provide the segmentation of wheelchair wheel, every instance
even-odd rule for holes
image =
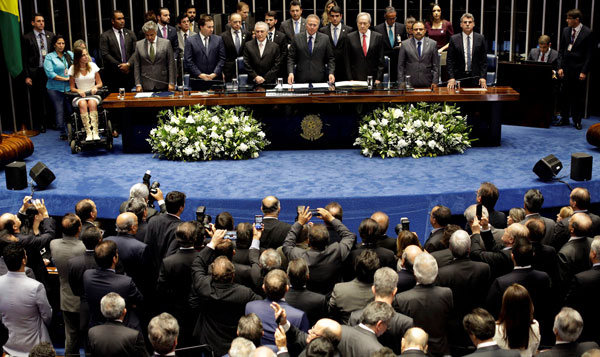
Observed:
[[[112,134],[113,130],[112,128],[112,124],[110,120],[107,120],[106,135],[106,146],[107,150],[112,150],[113,148],[113,138]]]
[[[67,129],[66,127],[67,133],[67,140],[70,144],[73,140],[73,130],[72,125],[71,123],[67,123]]]

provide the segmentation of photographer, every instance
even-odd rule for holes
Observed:
[[[148,205],[148,209],[146,215],[146,221],[150,222],[149,221],[159,213],[154,207],[154,201],[156,201],[160,208],[160,213],[166,213],[166,207],[162,190],[158,187],[153,186],[150,190],[146,183],[135,183],[130,189],[129,199],[121,204],[120,209],[120,213],[123,213],[127,211],[127,206],[128,202],[135,198],[143,198]],[[159,185],[156,181],[155,184]],[[152,200],[149,199],[151,196]]]
[[[25,196],[21,207],[18,212],[17,216],[22,222],[20,229],[22,234],[32,234],[35,236],[40,236],[40,225],[44,219],[49,218],[49,216],[43,200],[33,200],[31,196]],[[41,226],[42,230],[45,226]]]

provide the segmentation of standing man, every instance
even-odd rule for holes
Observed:
[[[255,37],[257,38],[246,43],[243,50],[245,68],[248,73],[249,80],[257,84],[270,83],[274,83],[280,70],[281,56],[280,48],[275,42],[266,40],[267,33],[269,28],[267,24],[263,22],[259,22],[255,24]]]
[[[385,10],[385,21],[374,28],[374,30],[382,35],[384,40],[384,51],[383,55],[390,57],[390,81],[394,82],[397,81],[397,74],[395,70],[398,66],[398,59],[400,47],[403,40],[408,38],[405,25],[396,21],[397,17],[397,13],[395,8],[389,5]]]
[[[556,125],[569,125],[569,115],[572,117],[574,126],[579,130],[582,130],[581,121],[585,111],[585,86],[587,77],[590,69],[595,43],[592,37],[592,31],[581,23],[582,15],[580,9],[572,9],[567,12],[566,19],[568,27],[564,28],[561,37],[561,46],[558,58],[558,76],[564,79],[563,92],[563,107],[561,111],[562,119]]]
[[[307,20],[301,17],[302,13],[302,9],[300,1],[296,0],[292,0],[290,3],[290,7],[289,11],[291,18],[286,20],[281,23],[280,29],[286,36],[290,44],[293,40],[295,35],[306,31]]]
[[[158,37],[169,40],[171,44],[174,54],[174,58],[178,58],[179,52],[177,34],[176,28],[170,25],[170,13],[167,7],[163,7],[158,10],[158,17],[157,15],[158,23]]]
[[[485,41],[482,35],[473,31],[474,27],[474,17],[471,13],[466,13],[461,16],[460,24],[462,32],[451,37],[447,58],[447,65],[449,80],[447,85],[449,89],[455,88],[456,81],[461,81],[463,86],[479,86],[482,88],[487,88],[486,82],[487,68],[487,53]]]
[[[316,83],[328,81],[332,84],[335,80],[335,59],[332,46],[327,36],[317,31],[319,26],[320,21],[318,16],[311,14],[306,21],[306,31],[295,35],[290,47],[289,47],[287,68],[288,70],[288,84],[299,83]],[[295,69],[296,76],[294,74],[294,66],[297,65]]]
[[[191,4],[190,6],[189,4],[186,10],[186,14],[190,22],[190,29],[195,33],[199,33],[199,29],[198,22],[196,19],[196,10],[195,5]]]
[[[45,30],[45,23],[43,15],[35,13],[32,18],[31,24],[33,28],[32,31],[24,35],[22,47],[23,69],[25,73],[25,82],[30,90],[30,95],[33,102],[31,106],[33,121],[42,133],[46,131],[45,123],[48,110],[48,103],[46,86],[47,78],[43,66],[45,56],[52,51],[49,47],[52,42],[53,33]]]
[[[331,44],[333,48],[335,58],[336,68],[334,74],[338,81],[345,80],[346,76],[345,59],[345,51],[348,34],[352,32],[354,28],[342,24],[342,11],[339,6],[335,6],[329,10],[328,17],[331,23],[319,29],[319,32],[323,33],[329,36]]]
[[[184,54],[185,44],[187,40],[191,35],[195,34],[191,27],[189,16],[185,13],[178,16],[177,21],[179,26],[179,30],[177,32],[178,45],[179,57],[175,58],[176,62],[177,72],[177,83],[183,83],[182,77],[182,71]]]
[[[172,91],[175,89],[176,71],[176,65],[174,60],[172,47],[168,40],[157,37],[157,29],[158,25],[152,21],[147,21],[142,28],[146,38],[136,42],[136,51],[134,55],[134,69],[136,88],[136,92],[147,91]]]
[[[119,88],[126,88],[126,90],[133,87],[134,82],[132,66],[133,66],[133,55],[135,50],[136,38],[134,33],[130,30],[125,28],[125,18],[123,13],[119,10],[114,10],[111,18],[112,28],[101,34],[100,41],[100,50],[104,66],[103,79],[111,92],[118,92]]]
[[[222,80],[222,70],[226,57],[224,44],[220,36],[213,35],[214,27],[214,21],[212,17],[208,16],[204,16],[199,19],[200,32],[198,36],[194,36],[188,39],[184,52],[184,65],[189,72],[192,78],[199,78],[206,81],[218,80]]]
[[[287,60],[288,40],[286,34],[281,31],[276,31],[276,25],[278,21],[276,11],[270,11],[265,14],[265,22],[269,27],[267,34],[267,41],[276,43],[279,47],[281,57],[280,62],[279,77],[287,77]]]
[[[230,82],[232,78],[236,78],[236,65],[237,67],[236,59],[242,56],[245,45],[246,42],[252,40],[252,35],[250,32],[242,30],[242,16],[238,13],[232,13],[229,18],[229,29],[222,33],[221,36],[225,49],[226,56],[223,68],[223,72],[226,82]]]
[[[439,80],[438,67],[439,69],[439,56],[437,50],[437,42],[425,36],[425,27],[423,22],[418,21],[413,24],[413,38],[409,39],[403,41],[399,53],[397,70],[399,82],[404,82],[406,74],[411,76],[411,84],[416,87],[427,87],[436,88]]]
[[[249,7],[247,3],[241,1],[237,3],[236,14],[239,14],[241,18],[241,27],[240,27],[242,31],[252,33],[255,26],[253,18],[249,17]],[[229,31],[231,28],[231,23],[226,24],[226,31]]]

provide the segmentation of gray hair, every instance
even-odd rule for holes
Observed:
[[[147,204],[145,199],[138,197],[134,197],[136,198],[131,198],[128,202],[126,206],[126,212],[130,212],[135,214],[138,218],[138,223],[142,220],[144,212],[147,210]]]
[[[384,302],[378,301],[373,301],[366,306],[360,318],[360,322],[366,325],[374,326],[380,321],[381,321],[387,324],[395,314],[395,310],[388,304]]]
[[[158,24],[156,22],[152,21],[148,21],[143,25],[142,30],[145,33],[152,31],[157,32],[158,28]]]
[[[231,357],[251,357],[254,352],[256,348],[254,344],[249,340],[245,338],[241,337],[237,337],[232,341],[231,346],[228,352]]]
[[[466,231],[462,230],[456,230],[451,236],[449,240],[449,249],[455,258],[460,258],[468,256],[470,251],[471,243],[471,239],[469,235]]]
[[[511,208],[509,211],[509,217],[511,217],[513,221],[513,223],[521,222],[525,217],[525,211],[524,209],[519,207],[514,207],[516,208]]]
[[[468,13],[465,13],[461,16],[460,21],[462,23],[464,18],[469,18],[473,20],[474,22],[474,16],[470,13],[466,12]]]
[[[416,281],[421,284],[426,284],[424,285],[432,284],[435,280],[437,276],[438,272],[438,268],[437,263],[435,259],[431,254],[427,253],[419,254],[415,260],[413,268]]]
[[[389,6],[385,8],[385,14],[391,13],[395,13],[397,12],[395,8],[393,6]]]
[[[398,276],[397,272],[392,269],[388,267],[379,268],[375,273],[373,285],[377,296],[387,297],[392,295],[397,287],[398,281]]]
[[[256,22],[254,27],[256,28],[259,27],[264,27],[265,31],[268,31],[269,30],[269,26],[264,22],[262,21],[258,21],[260,22]]]
[[[595,236],[591,244],[591,251],[595,252],[597,256],[597,259],[600,259],[600,235],[596,236]]]
[[[157,352],[161,354],[166,354],[171,352],[175,349],[175,345],[179,332],[179,326],[177,321],[170,313],[162,313],[154,317],[150,322],[148,326],[148,337],[153,348]]]
[[[108,320],[114,320],[119,319],[122,315],[126,305],[124,299],[118,294],[114,292],[110,292],[103,297],[100,302],[100,306],[102,315]]]
[[[563,341],[574,342],[578,339],[582,331],[583,327],[583,320],[580,314],[575,310],[571,308],[567,307],[563,307],[560,312],[556,316],[554,322],[554,331]]]
[[[149,190],[147,186],[145,184],[141,183],[135,183],[130,189],[130,199],[133,198],[140,198],[147,199],[149,195]]]
[[[365,12],[362,12],[358,14],[356,18],[356,22],[358,23],[359,18],[362,16],[366,16],[368,20],[369,24],[371,24],[371,15],[369,13]]]
[[[470,206],[464,211],[464,216],[467,222],[469,222],[473,221],[476,216],[476,210],[477,204],[474,204]],[[488,218],[489,218],[489,213],[486,207],[482,205],[482,216]]]
[[[130,231],[133,226],[137,223],[133,216],[126,214],[128,215],[124,215],[125,219],[120,223],[122,224],[116,224],[116,231],[119,233],[126,233]]]
[[[308,15],[306,19],[307,21],[311,18],[314,18],[320,22],[320,18],[316,15],[315,14],[312,14]]]
[[[263,268],[268,268],[269,270],[281,268],[282,262],[281,255],[274,249],[271,248],[264,251],[260,256],[259,261],[259,265]]]

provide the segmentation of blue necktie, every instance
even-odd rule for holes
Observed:
[[[312,37],[313,36],[309,36],[308,43],[308,50],[310,55],[312,55],[313,46]]]
[[[337,46],[338,39],[337,32],[337,27],[334,27],[334,31],[333,38],[334,46]]]
[[[422,42],[420,41],[419,40],[417,44],[418,54],[419,58],[421,58],[421,46]]]
[[[389,32],[388,32],[390,44],[393,49],[394,46],[394,42],[395,44],[394,37],[391,27],[389,27]]]
[[[467,71],[471,71],[471,49],[470,40],[470,36],[467,36],[466,40],[467,46],[466,52],[467,56]]]

